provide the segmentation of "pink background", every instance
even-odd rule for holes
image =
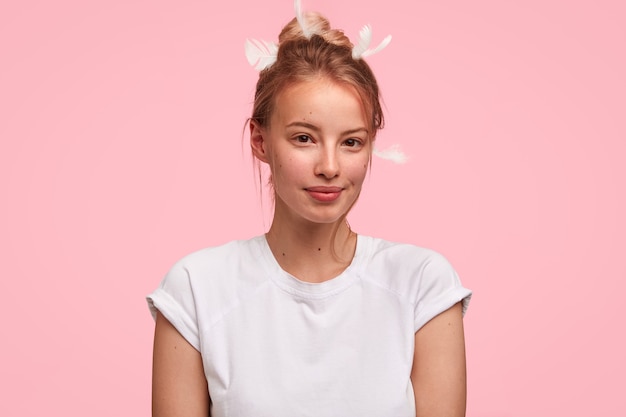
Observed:
[[[380,148],[398,142],[412,158],[404,167],[377,160],[350,223],[361,233],[428,246],[446,254],[475,294],[466,319],[469,381],[468,417],[625,415],[624,378],[626,371],[623,311],[626,271],[625,170],[626,142],[626,8],[622,1],[525,0],[367,1],[304,0],[304,10],[321,10],[353,39],[362,24],[372,23],[376,42],[390,32],[395,37],[387,50],[369,59],[383,88],[388,124],[379,137]],[[78,416],[149,415],[152,323],[144,299],[176,259],[196,249],[262,233],[268,225],[266,203],[264,217],[242,129],[250,110],[256,74],[243,57],[243,43],[246,36],[275,40],[281,26],[293,16],[291,0],[231,2],[110,0],[97,2],[28,0],[0,3],[0,250],[3,275],[1,289],[0,416]]]

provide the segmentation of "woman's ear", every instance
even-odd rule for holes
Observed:
[[[250,144],[253,155],[259,160],[263,162],[267,163],[269,159],[268,156],[267,144],[265,140],[265,136],[266,132],[256,121],[251,120],[249,125],[250,129]]]

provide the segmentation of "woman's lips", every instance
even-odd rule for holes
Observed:
[[[306,188],[306,191],[316,200],[323,202],[330,202],[336,200],[342,194],[340,193],[344,190],[340,187],[336,187],[321,186],[317,187],[312,187]]]

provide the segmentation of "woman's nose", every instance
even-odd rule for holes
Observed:
[[[323,176],[328,179],[336,177],[339,173],[339,163],[337,155],[335,149],[321,149],[316,166],[315,174],[319,176]]]

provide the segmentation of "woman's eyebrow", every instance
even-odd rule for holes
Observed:
[[[317,132],[321,131],[321,129],[315,125],[305,122],[298,121],[290,123],[285,127],[304,127],[313,130]]]
[[[298,121],[290,123],[285,127],[304,127],[312,130],[316,132],[320,132],[321,130],[318,126],[305,122]],[[350,129],[345,131],[341,133],[342,136],[345,135],[353,134],[362,131],[366,133],[368,132],[366,128],[364,127],[357,127],[359,128]]]
[[[368,133],[368,131],[367,129],[363,127],[359,127],[359,128],[352,129],[342,132],[342,135],[348,135],[360,132]]]

